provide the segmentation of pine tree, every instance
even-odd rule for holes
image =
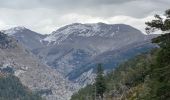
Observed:
[[[103,64],[98,64],[97,69],[96,84],[95,82],[96,90],[96,95],[102,98],[103,100],[103,95],[106,90],[106,86],[104,76],[102,65]]]
[[[170,32],[169,34],[170,26],[170,10],[166,10],[164,15],[165,15],[166,18],[164,18],[159,15],[155,15],[155,19],[150,22],[145,23],[149,26],[146,29],[147,32],[149,33],[154,31],[159,30],[166,33],[152,40],[153,43],[157,43],[160,47],[159,53],[158,53],[156,62],[154,66],[151,71],[152,74],[150,75],[151,77],[152,82],[151,83],[151,87],[150,85],[151,90],[150,92],[151,94],[149,99],[152,100],[170,100],[170,66]]]

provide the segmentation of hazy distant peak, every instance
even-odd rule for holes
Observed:
[[[18,26],[16,27],[10,28],[12,29],[19,30],[23,30],[28,29],[23,26]]]
[[[14,27],[7,30],[3,30],[3,32],[9,35],[12,35],[19,32],[23,32],[25,30],[29,30],[23,26],[16,26],[18,27]]]

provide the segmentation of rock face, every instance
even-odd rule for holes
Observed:
[[[34,84],[34,81],[29,83],[29,79],[38,80],[31,77],[35,76],[44,80],[36,82],[40,84],[30,85],[30,88],[41,88],[46,90],[48,88],[42,88],[41,84],[45,84],[45,86],[50,87],[55,87],[53,91],[59,91],[57,94],[62,90],[69,93],[65,93],[69,97],[71,94],[69,90],[73,91],[74,89],[78,89],[86,85],[94,82],[95,74],[95,67],[97,63],[103,63],[105,71],[112,69],[122,62],[136,55],[149,50],[155,47],[150,41],[156,35],[145,35],[138,30],[128,25],[120,24],[107,24],[103,23],[87,24],[76,23],[62,27],[48,35],[44,36],[25,28],[21,27],[14,28],[4,31],[7,34],[14,37],[19,41],[35,55],[41,61],[31,66],[35,66],[37,70],[30,71],[27,76],[27,73],[21,76],[25,78],[21,78],[26,84]],[[62,81],[69,84],[63,85]],[[61,98],[61,93],[57,96]],[[31,65],[26,62],[23,65],[26,63],[26,65]],[[29,76],[30,72],[32,76]],[[47,100],[53,100],[52,98]],[[54,81],[55,77],[57,80]],[[42,61],[45,65],[41,63]],[[58,79],[60,82],[58,83]],[[44,67],[40,66],[43,65]],[[45,66],[48,65],[49,67]],[[44,81],[50,81],[48,82]]]
[[[2,33],[0,33],[0,64],[2,67],[3,68],[12,68],[14,71],[14,75],[18,77],[24,85],[28,87],[33,91],[39,92],[48,100],[69,100],[69,98],[67,98],[71,96],[71,93],[69,87],[68,88],[69,81],[63,77],[60,73],[52,69],[48,66],[47,65],[42,63],[30,52],[22,47],[20,43],[18,43],[15,39],[11,38],[6,35]]]

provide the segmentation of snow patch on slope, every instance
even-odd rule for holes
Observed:
[[[69,37],[71,35],[83,37],[90,37],[94,36],[107,37],[113,37],[115,33],[118,33],[120,29],[119,25],[118,24],[117,30],[112,30],[116,27],[113,25],[109,25],[102,23],[91,24],[87,24],[73,23],[75,24],[68,25],[57,30],[53,32],[52,33],[52,34],[45,38],[44,41],[59,43],[63,41]],[[113,31],[115,32],[110,32]]]
[[[89,84],[93,84],[95,81],[96,74],[94,72],[93,74],[93,69],[88,70],[90,71],[85,72],[79,77],[75,80],[75,83],[79,83],[79,85],[81,88],[84,87]]]
[[[9,35],[12,35],[19,32],[23,32],[26,28],[22,26],[17,26],[19,27],[15,27],[1,32],[4,32]]]

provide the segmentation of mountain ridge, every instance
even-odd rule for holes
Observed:
[[[48,65],[49,69],[52,73],[56,71],[60,75],[62,75],[63,79],[68,79],[67,87],[76,89],[75,91],[80,89],[80,88],[85,86],[94,82],[95,74],[95,69],[96,63],[102,63],[107,66],[103,69],[106,71],[109,69],[114,69],[116,65],[132,57],[141,53],[146,52],[155,47],[155,45],[151,43],[151,39],[158,35],[146,35],[132,26],[121,24],[112,25],[108,25],[103,23],[91,24],[86,24],[76,23],[74,24],[68,25],[58,29],[51,34],[39,38],[35,38],[34,36],[36,32],[30,31],[26,31],[22,32],[18,31],[18,33],[13,34],[12,37],[16,38],[23,46],[27,47],[29,51],[30,51],[37,57],[39,61],[44,63],[44,64]],[[28,38],[26,33],[31,34]],[[72,94],[70,92],[66,94],[68,95]],[[52,41],[47,39],[51,39],[52,36]],[[63,85],[61,85],[63,88],[64,89]]]
[[[74,24],[67,25],[60,28],[55,31],[54,31],[48,36],[43,40],[47,41],[52,42],[56,41],[54,42],[59,42],[64,40],[70,35],[75,35],[85,37],[97,36],[104,37],[112,37],[116,34],[121,34],[119,33],[123,34],[123,31],[126,31],[126,33],[130,30],[137,31],[139,31],[135,33],[138,34],[139,32],[140,36],[142,34],[144,33],[142,33],[138,30],[134,28],[129,25],[123,24],[110,24],[100,23],[86,24],[76,23],[72,23]],[[132,32],[131,34],[133,34]],[[122,32],[119,32],[120,31]]]

